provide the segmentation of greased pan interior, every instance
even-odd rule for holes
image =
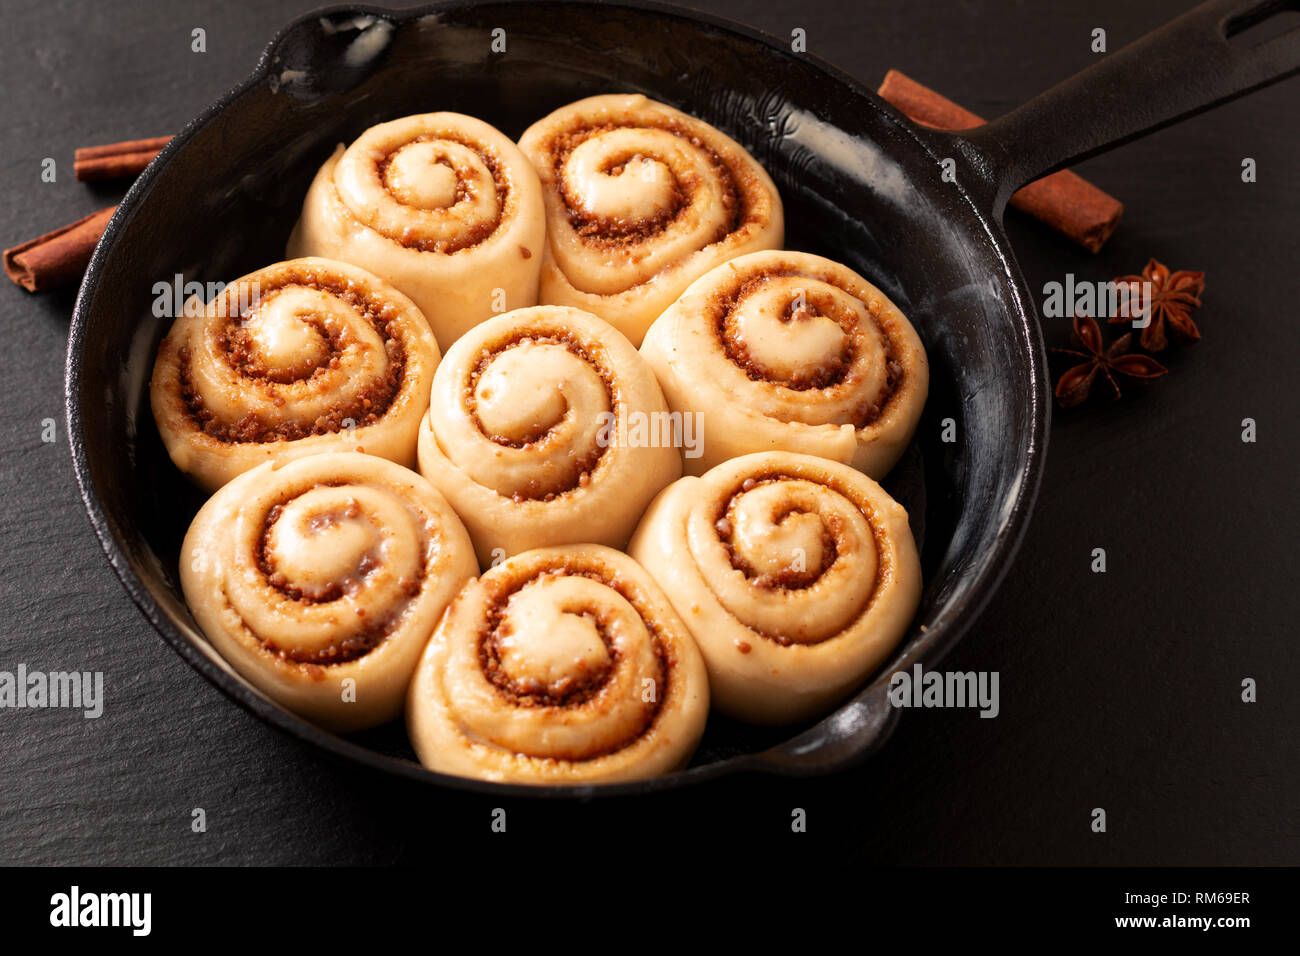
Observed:
[[[344,759],[423,781],[472,790],[563,796],[653,791],[744,769],[809,774],[833,770],[863,757],[882,741],[897,719],[884,696],[889,673],[918,659],[932,667],[982,607],[1011,560],[1038,484],[1048,419],[1042,345],[1027,294],[992,208],[993,177],[954,187],[935,176],[938,158],[918,131],[865,90],[825,64],[744,28],[672,7],[541,2],[528,4],[454,3],[397,12],[367,7],[327,8],[294,21],[271,43],[250,79],[193,121],[135,183],[103,237],[78,298],[69,345],[66,404],[76,472],[92,524],[126,590],[166,641],[220,689],[261,718]],[[531,121],[574,99],[603,92],[640,92],[694,114],[740,140],[773,175],[785,202],[789,246],[842,261],[885,290],[911,319],[925,342],[931,362],[931,395],[916,441],[886,485],[911,511],[922,544],[926,587],[918,614],[897,655],[855,699],[815,726],[755,731],[714,716],[702,747],[688,770],[652,781],[603,787],[526,788],[447,777],[417,766],[399,725],[343,739],[282,710],[238,677],[207,647],[185,606],[176,574],[181,539],[202,497],[167,460],[149,410],[147,386],[154,351],[170,320],[152,316],[153,285],[181,273],[187,281],[225,281],[279,259],[310,178],[330,151],[376,122],[411,113],[448,109],[482,117],[515,139]],[[939,440],[946,418],[956,420],[955,443]],[[490,52],[495,29],[505,30],[506,53]]]

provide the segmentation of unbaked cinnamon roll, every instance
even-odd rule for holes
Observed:
[[[248,681],[289,709],[335,731],[355,731],[396,718],[419,655],[453,596],[477,571],[469,536],[445,500],[417,474],[382,458],[356,453],[327,453],[288,462],[264,464],[224,485],[200,510],[184,539],[180,581],[192,614],[214,648]]]
[[[782,724],[820,716],[845,697],[883,663],[901,639],[918,606],[922,574],[906,511],[875,482],[847,465],[803,455],[780,452],[747,455],[722,464],[700,477],[684,477],[664,491],[649,508],[629,547],[629,553],[646,568],[664,590],[694,635],[708,667],[713,703],[723,712],[753,723]]]
[[[681,767],[689,760],[702,734],[708,710],[708,679],[702,660],[684,624],[647,573],[624,554],[598,545],[531,550],[506,561],[465,586],[441,621],[416,670],[407,703],[407,730],[421,762],[430,769],[460,776],[527,784],[572,784],[623,781],[653,776]]]
[[[533,547],[588,542],[623,548],[650,499],[682,472],[676,441],[685,431],[675,427],[652,371],[626,339],[601,319],[570,307],[540,306],[496,316],[471,331],[450,348],[434,379],[429,412],[420,430],[418,455],[421,471],[448,499],[466,522],[483,566]]]
[[[274,264],[238,279],[205,305],[192,299],[161,342],[150,382],[152,408],[161,437],[174,464],[210,492],[259,463],[326,451],[358,449],[413,466],[416,436],[439,357],[439,347],[415,305],[396,289],[362,269],[339,262],[308,258]]]
[[[355,263],[381,276],[409,296],[423,312],[444,350],[473,325],[496,313],[535,304],[545,238],[545,214],[536,174],[514,143],[490,125],[461,114],[442,112],[403,117],[370,128],[345,149],[341,145],[321,168],[307,192],[301,216],[288,243],[289,256],[319,255]]]
[[[770,177],[743,147],[707,123],[640,95],[602,95],[581,100],[555,111],[528,128],[519,145],[538,171],[545,196],[549,238],[542,268],[540,302],[578,307],[602,316],[638,345],[651,322],[695,279],[718,264],[743,253],[780,247],[784,237],[781,199]]]
[[[919,421],[928,392],[928,363],[922,343],[908,320],[881,291],[847,267],[818,256],[794,252],[761,252],[737,258],[700,278],[653,324],[640,351],[654,369],[673,412],[696,411],[707,439],[699,456],[685,460],[686,471],[695,476],[732,457],[757,451],[782,450],[811,454],[850,464],[874,478],[884,477],[905,450]]]

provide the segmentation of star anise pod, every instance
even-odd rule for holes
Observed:
[[[1114,398],[1120,398],[1121,392],[1116,376],[1124,376],[1141,381],[1150,381],[1166,374],[1168,370],[1153,358],[1139,354],[1127,354],[1131,343],[1132,333],[1127,333],[1115,341],[1108,347],[1104,347],[1100,327],[1094,318],[1076,315],[1073,319],[1074,336],[1084,351],[1067,348],[1053,348],[1053,352],[1075,356],[1084,359],[1082,363],[1072,367],[1063,373],[1055,389],[1055,396],[1061,407],[1075,407],[1086,399],[1099,376],[1104,376],[1114,391]]]
[[[1205,287],[1204,271],[1172,271],[1152,257],[1141,274],[1124,276],[1113,280],[1117,284],[1135,285],[1144,282],[1150,282],[1149,324],[1141,330],[1140,342],[1143,348],[1152,352],[1164,350],[1167,346],[1166,325],[1181,341],[1194,342],[1201,338],[1199,330],[1191,318],[1191,312],[1201,305],[1200,297]],[[1111,323],[1131,322],[1133,318],[1116,315],[1110,319]],[[1132,293],[1135,298],[1140,294],[1135,288]]]

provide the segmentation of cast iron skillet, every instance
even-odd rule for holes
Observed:
[[[831,771],[866,756],[886,738],[898,718],[886,699],[889,675],[918,661],[932,667],[970,625],[1006,571],[1030,514],[1043,466],[1051,397],[1032,299],[1000,223],[1012,191],[1037,177],[1300,70],[1300,30],[1247,49],[1224,39],[1285,6],[1259,0],[1212,0],[983,129],[958,135],[917,128],[848,76],[779,40],[707,15],[640,0],[618,6],[578,2],[451,2],[398,12],[372,7],[331,7],[293,21],[271,42],[250,78],[191,122],[134,184],[100,241],[75,305],[67,361],[66,404],[75,470],[91,523],[124,587],[161,635],[209,680],[260,718],[347,760],[418,780],[484,792],[561,796],[657,791],[744,770],[799,774]],[[933,390],[916,441],[888,484],[913,515],[927,583],[915,622],[895,657],[857,697],[814,727],[757,732],[715,717],[691,768],[653,781],[599,788],[522,788],[447,777],[417,766],[399,724],[348,739],[334,736],[281,709],[235,675],[202,640],[183,602],[176,572],[180,540],[201,498],[168,461],[148,410],[147,382],[156,345],[171,321],[152,316],[153,286],[180,273],[188,280],[227,280],[279,259],[309,180],[333,147],[379,121],[420,111],[455,110],[487,119],[512,137],[556,107],[591,93],[641,91],[720,127],[748,147],[773,175],[785,201],[789,245],[843,261],[881,286],[911,318],[928,347]],[[957,159],[957,183],[939,176],[945,156]],[[958,424],[955,444],[939,440],[947,417]],[[505,30],[506,52],[490,52],[497,29]]]

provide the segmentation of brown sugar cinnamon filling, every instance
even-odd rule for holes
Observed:
[[[500,642],[509,635],[504,612],[510,597],[535,582],[553,576],[582,576],[616,592],[636,610],[649,635],[657,666],[654,678],[658,690],[652,701],[645,701],[641,723],[629,737],[617,746],[586,755],[584,759],[595,759],[618,751],[631,744],[649,729],[666,703],[671,682],[666,679],[673,662],[652,615],[646,613],[638,597],[620,582],[575,562],[562,561],[516,579],[495,581],[490,594],[490,608],[477,641],[479,665],[485,677],[501,697],[512,706],[531,708],[542,707],[572,708],[581,707],[594,700],[608,684],[624,659],[610,638],[609,623],[597,609],[564,608],[565,613],[579,613],[593,625],[607,651],[608,660],[603,666],[586,669],[583,673],[571,675],[548,687],[537,681],[519,681],[507,673],[502,663]]]
[[[466,379],[462,389],[462,396],[468,413],[479,431],[491,441],[504,447],[523,449],[544,447],[557,423],[539,423],[534,431],[521,438],[497,434],[483,424],[478,414],[476,393],[479,380],[494,360],[509,349],[538,344],[562,346],[589,365],[596,373],[604,385],[611,411],[617,416],[623,403],[622,391],[613,372],[575,336],[518,329],[511,336],[485,348]],[[523,489],[512,495],[515,501],[550,501],[586,486],[609,448],[597,446],[592,451],[572,458],[562,473],[530,480]]]
[[[601,667],[580,669],[580,673],[566,677],[548,686],[535,679],[518,681],[507,673],[502,664],[500,642],[509,635],[509,624],[501,620],[500,612],[496,608],[487,623],[479,645],[480,665],[484,674],[505,699],[515,706],[528,707],[552,706],[556,707],[581,706],[596,696],[607,683],[620,662],[620,655],[610,639],[605,621],[596,612],[569,610],[569,613],[580,613],[591,622],[604,644],[610,660]]]
[[[741,496],[761,486],[789,481],[818,483],[837,493],[858,508],[871,531],[872,543],[878,557],[875,577],[870,589],[871,598],[861,613],[865,614],[874,602],[883,582],[886,569],[884,558],[888,553],[888,543],[868,503],[857,498],[844,488],[792,473],[776,471],[750,475],[720,501],[712,527],[728,556],[731,567],[743,574],[750,586],[763,591],[801,591],[812,587],[831,570],[840,557],[841,543],[846,530],[836,515],[815,514],[822,524],[823,557],[818,567],[801,570],[791,567],[776,573],[763,573],[756,570],[735,548],[732,541],[735,524],[734,511]],[[749,630],[765,639],[782,646],[790,646],[799,643],[784,635],[768,632],[751,624]],[[778,525],[790,515],[809,513],[792,504],[773,514],[773,523]]]
[[[222,421],[208,409],[202,395],[194,386],[191,364],[194,357],[187,346],[177,351],[180,394],[192,422],[208,436],[223,443],[260,443],[297,440],[304,437],[339,432],[347,421],[352,428],[374,424],[383,418],[403,385],[406,354],[403,344],[390,327],[395,313],[390,305],[360,293],[351,282],[316,273],[299,273],[283,275],[278,288],[263,295],[247,309],[240,305],[217,335],[217,345],[227,365],[245,379],[283,384],[320,379],[326,371],[338,369],[341,346],[338,335],[322,332],[331,347],[328,361],[313,366],[307,374],[290,370],[268,369],[252,356],[246,324],[257,310],[271,301],[276,293],[290,286],[304,285],[323,290],[346,302],[381,335],[388,361],[385,375],[331,406],[326,414],[309,421],[286,421],[271,425],[252,410],[237,421]]]
[[[411,602],[419,595],[429,566],[429,547],[427,543],[420,550],[420,562],[416,575],[402,582],[406,600],[367,621],[364,628],[341,638],[326,648],[310,651],[280,647],[253,632],[249,632],[264,650],[284,661],[319,667],[343,664],[366,656],[387,639]],[[310,593],[294,586],[287,576],[276,568],[270,545],[270,535],[292,496],[270,507],[263,519],[257,544],[256,565],[267,586],[289,600],[299,604],[320,605],[332,603],[358,591],[379,566],[379,559],[371,554],[364,555],[358,562],[355,579],[335,582],[319,592]],[[354,501],[348,508],[311,516],[310,524],[314,531],[334,526],[342,519],[354,519],[360,516],[360,509]],[[311,487],[337,487],[337,482],[321,482]],[[365,608],[357,608],[354,613],[361,618],[366,616]]]
[[[730,288],[720,289],[710,295],[707,305],[718,342],[726,357],[752,381],[774,384],[798,392],[822,391],[828,400],[837,392],[849,391],[857,387],[861,377],[856,367],[861,359],[861,337],[856,316],[845,310],[837,309],[829,298],[810,293],[805,309],[797,309],[794,303],[787,303],[781,322],[796,323],[815,317],[831,318],[845,332],[845,343],[839,354],[827,362],[803,369],[790,376],[773,377],[772,371],[751,357],[744,343],[736,337],[735,312],[742,302],[777,278],[797,277],[834,286],[832,277],[824,275],[806,275],[794,269],[781,269],[750,277]],[[879,419],[901,387],[905,372],[897,358],[890,330],[868,309],[882,339],[887,380],[879,395],[866,398],[856,406],[850,424],[859,429],[869,426]]]
[[[706,157],[719,182],[724,185],[722,201],[725,223],[711,239],[708,246],[719,242],[759,218],[746,194],[746,186],[752,186],[744,172],[730,165],[698,137],[685,130],[680,124],[669,121],[639,120],[625,123],[582,124],[557,132],[548,143],[546,152],[551,157],[558,191],[564,202],[566,215],[575,232],[591,246],[614,248],[642,243],[664,232],[690,207],[701,184],[692,175],[680,176],[674,170],[674,189],[667,207],[654,216],[633,220],[597,216],[583,210],[581,199],[573,191],[563,170],[572,151],[592,137],[618,129],[657,129],[681,138]],[[622,172],[627,163],[642,156],[633,151],[610,156],[602,172],[612,176]]]
[[[402,148],[418,142],[450,142],[455,143],[475,153],[489,170],[498,197],[497,214],[492,220],[475,223],[472,227],[453,237],[433,239],[422,237],[411,231],[390,238],[408,248],[440,254],[450,254],[479,245],[497,231],[502,221],[513,214],[512,185],[500,159],[491,149],[449,132],[419,136],[402,144]],[[457,185],[452,208],[475,197],[474,189],[465,171],[452,164],[446,164],[456,177]],[[397,150],[393,150],[377,162],[377,172],[386,189],[400,201],[389,185],[389,169]]]

